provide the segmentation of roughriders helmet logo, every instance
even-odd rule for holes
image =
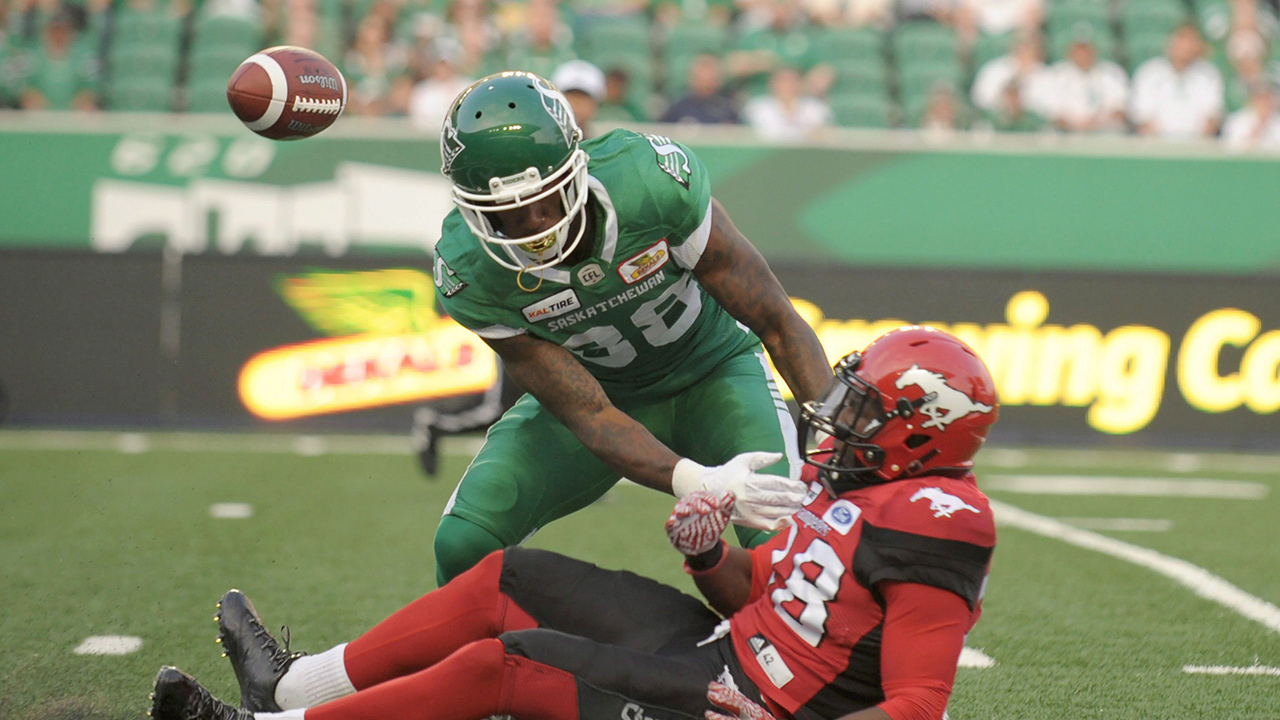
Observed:
[[[459,139],[451,117],[446,120],[442,129],[441,142],[442,172],[448,175],[451,171],[451,166],[460,153],[464,150],[465,146]]]
[[[691,172],[687,154],[669,138],[662,136],[644,134],[657,155],[657,163],[660,168],[682,185],[685,189],[689,189],[689,179]]]
[[[926,499],[930,501],[930,510],[934,512],[934,518],[945,517],[949,518],[956,512],[960,510],[968,510],[978,514],[982,514],[979,509],[966,503],[958,497],[945,492],[937,487],[931,487],[918,490],[909,500],[913,503],[920,499]]]
[[[543,107],[551,116],[563,134],[566,144],[571,146],[576,142],[578,130],[567,101],[562,93],[546,85],[538,79],[534,79],[532,84],[541,97]]]
[[[992,406],[977,402],[961,391],[947,385],[944,375],[913,365],[895,381],[896,388],[902,389],[910,385],[915,385],[925,392],[925,401],[919,408],[919,412],[931,418],[920,426],[926,430],[935,427],[945,431],[947,425],[974,412],[987,413],[993,410]]]

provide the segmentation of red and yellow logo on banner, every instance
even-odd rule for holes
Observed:
[[[312,326],[326,333],[343,335],[269,349],[250,358],[242,368],[237,386],[243,405],[256,416],[275,421],[484,392],[498,379],[495,353],[473,333],[435,312],[433,283],[429,274],[407,268],[356,272],[317,271],[280,279],[276,289]]]

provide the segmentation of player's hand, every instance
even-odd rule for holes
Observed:
[[[734,523],[763,530],[774,531],[790,525],[792,515],[802,507],[808,487],[798,478],[762,474],[757,471],[781,461],[783,454],[770,452],[749,452],[739,454],[723,465],[704,467],[686,458],[677,463],[672,480],[672,491],[679,497],[684,497],[694,490],[706,490],[718,495],[726,491],[733,493],[735,501],[732,519]]]
[[[734,495],[727,491],[718,496],[707,491],[694,491],[678,502],[664,525],[671,544],[685,556],[692,557],[708,552],[715,547],[728,524],[734,503]]]
[[[704,713],[707,720],[777,720],[774,716],[765,708],[749,699],[739,691],[718,682],[710,682],[708,689],[708,699],[712,704],[728,711],[729,715],[709,710]]]

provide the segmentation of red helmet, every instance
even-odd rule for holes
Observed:
[[[818,474],[824,480],[852,480],[862,483],[901,479],[931,471],[968,469],[998,416],[998,401],[993,380],[985,364],[968,345],[948,333],[926,326],[904,326],[890,331],[871,342],[864,351],[848,354],[835,365],[835,379],[823,398],[803,404],[800,442],[807,449],[805,461],[824,470]]]

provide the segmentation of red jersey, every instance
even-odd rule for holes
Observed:
[[[886,699],[881,679],[881,634],[884,628],[885,601],[875,588],[879,581],[897,581],[932,586],[954,593],[965,601],[970,613],[965,632],[977,621],[996,536],[990,506],[970,473],[960,477],[928,476],[875,484],[844,492],[834,500],[816,480],[817,467],[806,466],[803,478],[810,482],[809,494],[792,527],[753,551],[752,593],[746,605],[731,617],[732,643],[745,671],[770,700],[798,718],[833,718],[878,704]]]

